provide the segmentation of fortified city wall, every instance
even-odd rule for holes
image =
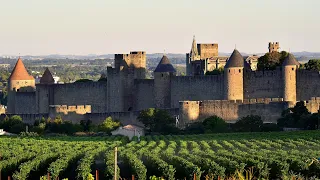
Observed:
[[[75,82],[77,83],[63,84],[58,84],[52,85],[53,93],[54,93],[53,97],[53,101],[48,105],[91,105],[91,110],[93,113],[106,112],[107,108],[107,83],[105,82]]]
[[[14,101],[15,106],[14,106],[16,114],[31,114],[36,113],[36,97],[35,92],[16,92],[14,93],[14,97],[15,103]]]
[[[320,72],[316,71],[302,70],[297,70],[297,84],[296,82],[297,88],[297,99],[306,101],[311,99],[311,97],[320,97]]]
[[[155,107],[154,92],[154,80],[152,79],[136,79],[134,82],[134,87],[135,101],[133,109],[136,110],[143,110],[151,107]]]
[[[174,108],[179,108],[179,101],[190,100],[205,100],[210,99],[214,100],[223,99],[224,84],[223,75],[213,75],[211,76],[177,76],[172,78],[171,83],[171,107]]]
[[[278,70],[270,71],[253,71],[248,73],[244,75],[244,84],[245,82],[244,91],[244,97],[245,99],[258,98],[279,98],[283,96],[283,85],[282,74],[280,69],[276,69]]]

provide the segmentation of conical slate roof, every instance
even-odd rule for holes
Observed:
[[[40,80],[40,84],[54,84],[54,79],[49,69],[47,67],[46,69]]]
[[[34,80],[34,78],[30,75],[28,73],[23,63],[21,58],[19,58],[9,78],[9,80]]]
[[[244,67],[244,59],[238,50],[235,49],[228,60],[225,66],[225,68],[240,67]]]
[[[154,71],[155,72],[176,72],[175,68],[174,68],[169,60],[166,55],[164,55],[158,65]]]
[[[285,58],[283,63],[282,66],[295,65],[301,65],[299,63],[291,53],[290,52],[286,58]]]

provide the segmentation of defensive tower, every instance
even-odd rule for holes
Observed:
[[[176,75],[176,71],[169,60],[166,55],[163,55],[163,57],[154,71],[154,84],[155,102],[156,108],[170,108],[171,106],[171,78]]]
[[[224,74],[225,78],[224,79],[225,95],[224,99],[229,100],[243,100],[244,93],[243,88],[243,76],[244,64],[244,60],[242,56],[239,52],[239,51],[235,49],[227,62],[225,67]]]
[[[46,70],[45,70],[43,75],[42,76],[40,80],[40,84],[54,84],[54,79],[49,69],[47,67]]]
[[[27,71],[23,63],[21,58],[19,56],[19,58],[9,78],[8,83],[8,107],[7,109],[8,113],[14,113],[15,111],[15,96],[16,92],[33,92],[35,88],[35,80]]]
[[[269,47],[268,45],[269,53],[275,52],[278,52],[280,48],[279,42],[269,42]]]
[[[296,87],[296,74],[297,66],[299,66],[299,64],[293,55],[289,53],[289,54],[285,59],[282,65],[283,81],[283,95],[284,101],[287,101],[296,102],[296,96],[297,92]]]

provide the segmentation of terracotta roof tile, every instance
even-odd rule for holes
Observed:
[[[9,78],[9,80],[34,80],[33,76],[29,75],[23,63],[21,58],[19,58]]]

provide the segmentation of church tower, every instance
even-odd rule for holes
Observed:
[[[285,59],[282,65],[283,84],[283,97],[284,101],[295,102],[296,102],[296,71],[299,64],[298,62],[293,55],[289,53],[289,54]]]
[[[35,79],[30,75],[28,73],[23,63],[21,58],[19,56],[19,58],[9,78],[8,83],[8,105],[7,109],[8,113],[15,113],[15,96],[16,92],[33,92],[35,89]]]
[[[193,38],[192,46],[190,51],[191,52],[186,54],[186,75],[192,75],[192,69],[191,62],[196,60],[200,60],[200,57],[199,52],[197,46],[196,40],[195,39],[195,35]]]
[[[166,55],[164,55],[156,68],[154,72],[154,90],[155,104],[156,108],[171,108],[171,78],[176,75],[176,71],[169,60]]]
[[[244,95],[243,76],[244,64],[244,60],[242,56],[239,52],[239,51],[235,49],[230,57],[227,62],[224,68],[224,82],[225,92],[224,99],[227,100],[243,100]]]

